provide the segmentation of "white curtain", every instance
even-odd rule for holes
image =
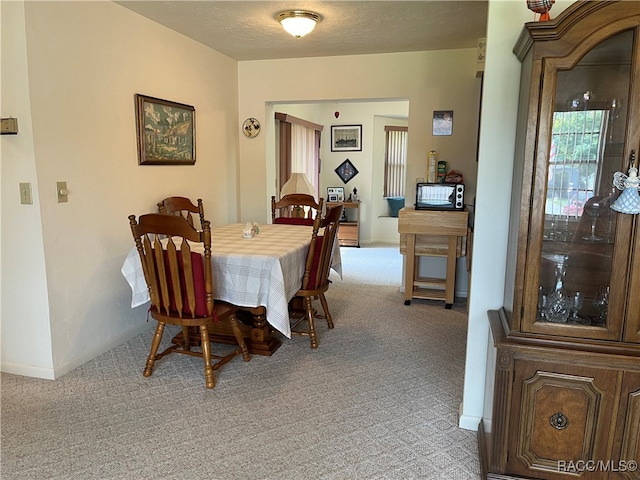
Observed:
[[[404,196],[404,187],[405,169],[407,153],[407,136],[408,132],[406,127],[385,127],[386,133],[385,183],[384,186],[384,197],[393,197]]]
[[[316,130],[305,126],[293,123],[291,126],[292,129],[291,134],[292,139],[291,142],[292,153],[291,158],[291,172],[298,172],[305,173],[309,181],[314,187],[316,194],[316,201],[318,198],[318,169],[319,158],[318,147],[316,144]]]

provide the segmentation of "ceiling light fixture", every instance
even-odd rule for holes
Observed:
[[[321,19],[320,15],[313,12],[300,10],[291,10],[279,13],[276,18],[285,30],[293,36],[297,38],[301,38],[309,33],[314,29],[316,25]]]

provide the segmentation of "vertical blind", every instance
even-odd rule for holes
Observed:
[[[384,187],[384,197],[393,197],[404,196],[404,192],[405,170],[407,154],[407,143],[408,127],[396,126],[385,126],[386,145],[385,162]]]

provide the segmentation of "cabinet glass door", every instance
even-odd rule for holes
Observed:
[[[620,339],[622,320],[625,313],[625,292],[628,273],[633,216],[620,214],[610,208],[621,192],[612,183],[614,172],[627,170],[629,166],[625,158],[625,143],[627,135],[632,69],[637,67],[633,59],[634,29],[617,34],[597,44],[585,54],[578,49],[572,54],[576,58],[547,59],[542,95],[549,92],[551,82],[555,88],[543,122],[541,116],[539,140],[546,143],[545,159],[536,165],[533,212],[538,205],[541,215],[532,215],[532,222],[541,222],[538,226],[540,250],[534,252],[539,262],[538,285],[529,285],[528,292],[537,288],[536,316],[525,321],[531,331],[590,338]]]

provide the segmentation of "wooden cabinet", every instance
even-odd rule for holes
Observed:
[[[480,446],[487,478],[584,479],[640,479],[640,249],[640,215],[618,213],[614,208],[620,192],[612,187],[613,173],[637,167],[640,148],[640,1],[580,1],[570,6],[552,21],[527,23],[514,49],[522,66],[505,296],[503,309],[488,312],[496,357],[491,424],[481,425]]]
[[[344,209],[344,220],[341,220],[338,232],[339,246],[349,246],[360,247],[359,242],[359,226],[360,202],[348,202],[326,202],[327,208],[332,208],[338,205],[343,205]]]

